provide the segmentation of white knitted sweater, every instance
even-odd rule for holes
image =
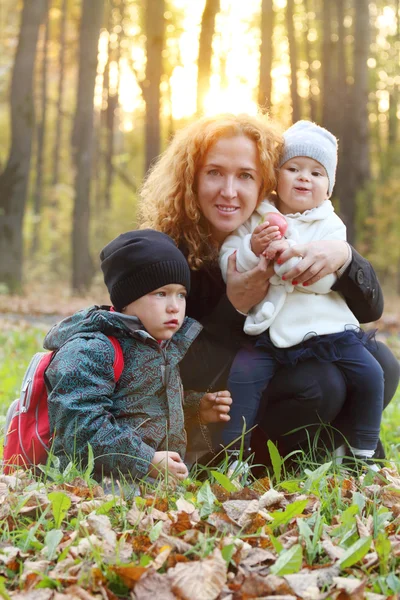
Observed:
[[[302,285],[295,286],[282,280],[282,276],[292,268],[300,259],[294,258],[281,265],[274,263],[275,275],[271,276],[269,289],[264,300],[251,309],[245,321],[244,330],[248,335],[257,335],[269,329],[271,339],[276,347],[290,347],[303,341],[310,335],[320,335],[340,332],[350,327],[358,328],[359,323],[340,294],[330,289],[336,280],[336,275],[328,275],[316,283],[306,287]],[[330,200],[325,200],[320,206],[302,213],[284,215],[288,223],[286,238],[291,246],[301,243],[306,243],[317,240],[346,240],[346,226],[335,213]],[[267,212],[279,212],[271,202],[264,200],[249,219],[224,241],[220,253],[220,265],[223,277],[226,281],[228,259],[232,252],[237,251],[237,269],[242,272],[250,270],[256,266],[260,259],[251,250],[251,234]]]

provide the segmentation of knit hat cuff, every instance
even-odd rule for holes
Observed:
[[[189,294],[190,288],[190,273],[186,261],[167,261],[150,264],[138,271],[133,272],[130,276],[115,283],[110,292],[110,298],[115,308],[119,311],[129,304],[141,297],[163,286],[170,284],[180,284],[185,287]]]

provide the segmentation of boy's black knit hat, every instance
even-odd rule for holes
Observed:
[[[112,303],[116,310],[120,311],[127,305],[141,297],[167,284],[180,284],[184,286],[189,294],[190,288],[190,270],[186,258],[168,235],[154,230],[146,229],[126,232],[110,242],[100,253],[101,265],[104,276],[104,280],[109,292]]]

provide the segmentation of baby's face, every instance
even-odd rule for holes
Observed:
[[[145,295],[126,306],[123,311],[125,314],[138,317],[148,333],[158,340],[168,340],[178,331],[181,326],[185,316],[186,302],[186,291],[185,287],[179,284],[168,284]]]
[[[318,206],[328,197],[329,180],[325,169],[320,163],[313,159],[308,157],[297,157],[290,159],[281,166],[279,171],[277,188],[278,200],[278,208],[281,213],[286,214],[301,213]]]

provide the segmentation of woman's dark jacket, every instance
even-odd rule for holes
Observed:
[[[218,264],[196,271],[191,270],[191,291],[187,301],[187,315],[201,322],[203,330],[199,337],[194,343],[181,364],[181,372],[184,385],[190,388],[197,388],[199,384],[193,380],[194,362],[207,364],[211,376],[207,380],[207,385],[212,388],[211,379],[218,375],[215,359],[204,355],[204,344],[199,355],[199,342],[207,339],[209,344],[218,349],[217,355],[225,354],[225,358],[220,362],[231,363],[236,351],[246,337],[243,332],[244,316],[237,312],[226,296],[226,286],[223,280]],[[352,248],[352,261],[344,273],[337,281],[332,289],[341,293],[352,311],[360,323],[365,323],[375,321],[383,314],[383,294],[376,275],[370,263]]]

